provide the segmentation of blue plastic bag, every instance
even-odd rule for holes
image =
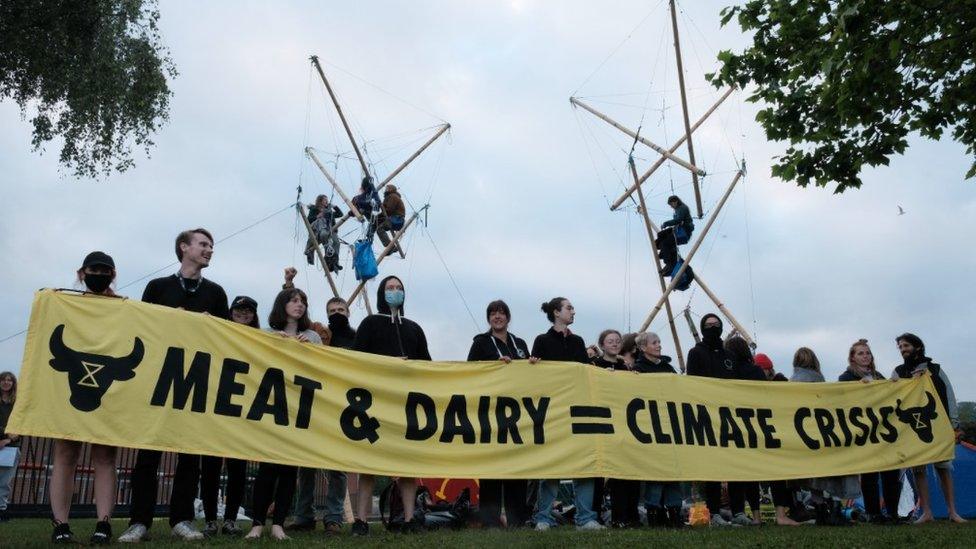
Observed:
[[[355,275],[357,280],[366,281],[376,277],[378,274],[378,267],[372,247],[372,242],[369,240],[357,240],[354,244],[354,255],[353,259],[354,263]]]

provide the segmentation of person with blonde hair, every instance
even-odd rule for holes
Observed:
[[[16,471],[17,463],[17,455],[19,444],[19,438],[16,434],[4,432],[16,399],[17,377],[10,371],[0,372],[0,451],[4,450],[15,455],[11,466],[0,465],[0,522],[7,521],[6,510],[11,491],[10,487]]]

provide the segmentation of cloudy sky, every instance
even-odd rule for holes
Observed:
[[[319,55],[376,173],[382,178],[447,120],[454,128],[395,181],[413,209],[430,202],[428,224],[407,237],[407,259],[391,258],[381,266],[381,274],[399,274],[407,286],[407,313],[425,328],[435,359],[464,359],[473,334],[485,329],[484,305],[502,297],[513,307],[513,331],[528,340],[549,328],[538,304],[556,295],[570,297],[577,309],[576,331],[590,343],[603,328],[637,329],[660,294],[643,228],[631,203],[616,213],[607,207],[626,183],[630,140],[567,101],[574,94],[660,145],[669,146],[681,133],[680,107],[666,2],[442,1],[401,2],[160,2],[162,34],[178,70],[169,122],[157,136],[151,159],[138,155],[136,169],[98,181],[78,180],[58,172],[56,145],[39,154],[30,151],[30,129],[11,102],[0,103],[0,258],[0,339],[25,329],[34,289],[70,285],[85,253],[98,248],[116,257],[120,293],[140,297],[148,273],[174,273],[172,240],[181,229],[204,225],[221,240],[206,275],[234,294],[254,296],[265,318],[286,266],[299,266],[298,282],[313,299],[312,315],[322,320],[329,291],[320,270],[306,267],[301,251],[305,237],[290,209],[238,234],[233,233],[289,206],[300,183],[308,201],[328,185],[301,151],[313,146],[352,194],[359,170],[323,89],[310,70],[309,54]],[[691,265],[748,329],[781,370],[789,373],[792,352],[804,344],[818,352],[828,379],[841,374],[851,342],[867,337],[885,374],[899,361],[893,338],[903,331],[917,332],[950,375],[960,400],[976,400],[968,314],[976,297],[971,236],[976,233],[976,183],[962,179],[969,162],[959,144],[914,139],[911,148],[888,167],[866,171],[864,188],[835,196],[830,189],[804,189],[770,178],[768,165],[783,145],[767,142],[753,118],[757,107],[735,93],[694,136],[698,163],[709,173],[702,186],[707,217],[732,178],[737,162],[745,159],[748,170]],[[720,95],[703,81],[720,49],[742,49],[747,39],[734,28],[717,27],[722,1],[684,2],[680,19],[692,120],[705,111]],[[673,190],[692,202],[689,173],[669,162],[649,180],[650,212],[661,222],[669,216],[664,200]],[[674,294],[675,309],[689,307],[695,320],[716,308],[700,290]],[[0,369],[20,369],[24,335],[0,342]],[[674,349],[663,313],[653,322],[670,354]],[[640,144],[634,153],[641,172],[658,157]],[[341,279],[344,296],[356,285],[349,268]],[[686,353],[692,339],[683,320],[680,331]],[[351,223],[343,227],[350,242],[360,231]],[[366,313],[361,303],[354,305],[354,323]]]

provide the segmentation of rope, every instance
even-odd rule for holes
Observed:
[[[432,238],[426,226],[422,225],[424,233],[426,234],[437,256],[448,275],[454,288],[468,313],[476,330],[480,330],[480,327],[472,312],[459,287],[451,271]]]
[[[351,72],[320,57],[319,58],[320,62],[324,63],[369,86],[415,109],[444,123],[447,123],[447,121],[425,109],[402,98],[384,89],[377,85],[362,78]]]

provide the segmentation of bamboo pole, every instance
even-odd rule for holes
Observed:
[[[309,236],[313,243],[326,277],[335,297],[339,297],[339,292],[328,268],[325,258],[313,229],[307,218],[307,214],[303,204],[299,200],[296,204],[302,219],[308,232]]]
[[[400,230],[392,235],[390,242],[385,247],[377,258],[377,266],[382,263],[383,259],[389,255],[393,248],[397,246],[401,238],[410,226],[429,205],[425,206],[413,214]],[[363,289],[367,281],[360,281],[346,302],[352,303]]]
[[[653,224],[648,214],[644,196],[642,189],[638,186],[637,191],[639,199],[641,211],[651,248],[656,272],[657,272],[662,292],[666,290],[666,285],[663,274],[661,272],[662,267],[659,256],[653,229]],[[681,372],[685,372],[686,368],[683,354],[671,307],[670,300],[666,299],[665,304],[671,332],[675,346],[675,350]],[[636,181],[638,176],[633,158],[631,156],[629,163],[632,175]]]
[[[348,197],[318,158],[310,147],[306,147],[305,151],[307,155],[319,169],[349,208],[350,210],[350,214],[354,215],[358,220],[363,221],[363,216]],[[337,229],[340,223],[336,223],[334,228]]]
[[[691,260],[699,248],[708,232],[720,213],[724,205],[734,189],[735,186],[745,173],[740,169],[736,174],[725,193],[710,216],[708,221],[702,230],[688,254],[684,259],[681,267],[673,277],[671,282],[641,327],[641,331],[645,331],[662,307],[664,302],[680,281],[681,277],[687,269]]]
[[[687,133],[680,138],[667,152],[674,153],[690,136],[695,131],[701,126],[733,92],[735,88],[729,88],[689,129]],[[611,206],[611,210],[615,210],[635,192],[636,188],[650,177],[665,161],[667,157],[661,156],[640,178],[638,183],[628,188]]]
[[[362,292],[363,301],[366,308],[368,314],[372,316],[373,312],[372,307],[367,292]]]
[[[687,307],[683,310],[683,314],[688,324],[690,330],[697,344],[701,342],[701,338],[699,334],[698,329],[695,325],[691,316],[690,307]],[[696,275],[696,281],[700,286],[700,281]]]
[[[415,152],[403,162],[388,176],[376,187],[377,191],[381,189],[393,180],[393,178],[401,172],[431,145],[435,141],[451,128],[451,124],[444,124],[436,133]],[[347,213],[336,224],[336,229],[340,226],[352,216]]]
[[[619,130],[647,146],[667,158],[693,172],[697,172],[701,175],[706,175],[703,170],[684,160],[674,155],[672,151],[668,151],[656,144],[640,136],[635,132],[617,122],[589,106],[578,99],[574,97],[569,99],[572,104],[580,107]]]
[[[331,86],[325,75],[323,70],[319,62],[318,57],[313,55],[311,60],[327,90],[343,125],[354,150],[361,165],[364,175],[369,175],[369,170],[361,153],[347,121]]]
[[[690,125],[685,81],[684,76],[677,21],[675,1],[669,0],[670,8],[679,85],[681,102],[689,162],[695,164],[695,157]],[[698,216],[700,220],[703,216],[703,211],[701,193],[699,183],[698,174],[692,171],[692,179]]]
[[[716,305],[722,313],[730,322],[741,337],[743,337],[752,348],[756,348],[756,345],[745,329],[725,306],[723,302],[711,291],[709,287],[704,284],[696,275],[696,281],[700,287]]]

